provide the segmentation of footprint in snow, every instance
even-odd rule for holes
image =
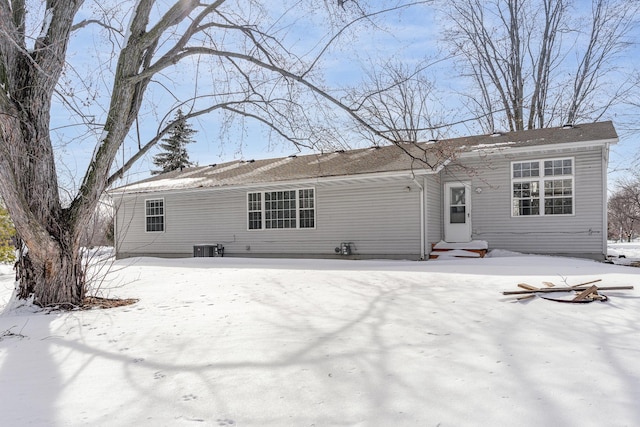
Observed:
[[[187,394],[189,395],[183,395],[182,398],[183,401],[189,401],[197,399],[197,396],[196,396],[192,394]]]

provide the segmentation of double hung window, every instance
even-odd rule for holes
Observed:
[[[149,199],[145,201],[145,212],[146,232],[163,232],[165,224],[164,217],[164,199]]]
[[[248,193],[248,227],[251,231],[251,229],[262,229],[262,193]]]

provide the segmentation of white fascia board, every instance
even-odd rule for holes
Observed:
[[[110,192],[111,195],[123,197],[146,194],[160,193],[165,194],[180,193],[184,193],[209,190],[244,190],[253,189],[259,187],[286,186],[307,186],[319,183],[353,181],[368,181],[378,179],[394,178],[403,177],[411,180],[417,176],[422,176],[436,174],[442,170],[443,165],[434,170],[421,169],[400,171],[347,175],[324,177],[279,181],[259,182],[247,184],[234,184],[218,186],[210,186],[164,189],[160,188],[156,189],[125,191]]]
[[[465,151],[458,154],[458,158],[467,158],[479,155],[515,154],[534,153],[548,151],[556,151],[571,150],[583,148],[598,147],[615,144],[618,142],[618,138],[564,143],[553,143],[536,145],[521,147],[517,147],[499,146],[495,148],[487,148],[471,151]]]

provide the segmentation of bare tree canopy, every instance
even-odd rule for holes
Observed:
[[[636,177],[631,179],[627,179],[619,183],[617,190],[609,197],[608,206],[609,237],[630,242],[634,238],[640,236],[640,176],[636,175]]]
[[[184,0],[169,2],[146,0],[119,2],[85,2],[81,0],[49,0],[42,2],[23,0],[0,0],[0,131],[0,191],[25,247],[19,262],[20,298],[32,296],[39,305],[79,305],[87,290],[80,248],[82,232],[87,228],[104,191],[171,130],[173,113],[180,107],[186,120],[216,111],[255,120],[295,144],[315,147],[335,134],[321,119],[332,119],[328,103],[375,133],[357,114],[318,83],[317,67],[330,46],[358,25],[370,23],[374,16],[415,3],[375,2],[376,10],[370,10],[365,1],[312,1],[270,2],[255,0]],[[60,196],[51,126],[53,98],[74,113],[75,125],[86,128],[83,138],[95,149],[77,190],[64,204]],[[83,37],[83,31],[98,25],[111,55],[98,61],[102,72],[85,78],[67,59],[69,44]],[[145,141],[135,138],[136,120],[144,107],[154,111],[161,123],[155,137]],[[313,29],[319,36],[305,40],[290,31],[304,13],[323,24]],[[191,97],[181,98],[175,89],[186,82],[191,84]],[[128,157],[120,158],[126,141],[133,136],[136,144]],[[147,98],[151,87],[162,89],[162,100]],[[107,99],[102,107],[95,106],[99,97]],[[156,110],[157,103],[169,106],[161,112]],[[196,70],[185,78],[181,73]],[[82,87],[74,86],[80,80]]]
[[[630,44],[627,38],[637,20],[639,3],[622,0],[592,0],[591,6],[569,0],[451,0],[443,6],[452,23],[445,37],[454,53],[460,55],[459,63],[464,74],[474,81],[475,90],[469,96],[469,109],[481,118],[482,127],[488,132],[505,128],[512,130],[532,129],[583,121],[597,121],[613,104],[620,103],[634,86],[630,75],[625,75],[615,68],[614,61]]]
[[[369,124],[398,143],[416,143],[436,139],[442,136],[446,127],[444,115],[440,109],[444,108],[439,101],[434,83],[425,75],[424,70],[430,65],[421,63],[412,68],[405,64],[394,62],[390,62],[371,70],[362,85],[352,91],[349,104]],[[380,140],[374,140],[375,144]]]

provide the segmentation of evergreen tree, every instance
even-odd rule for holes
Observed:
[[[186,149],[186,145],[195,141],[192,136],[197,132],[187,123],[181,110],[179,109],[176,114],[175,125],[171,130],[168,137],[163,139],[159,145],[164,151],[154,156],[153,161],[154,165],[161,169],[150,172],[154,175],[192,166],[195,166],[189,159],[188,153]]]
[[[6,263],[15,262],[15,248],[13,240],[15,236],[15,229],[8,212],[4,205],[0,202],[0,263]]]

